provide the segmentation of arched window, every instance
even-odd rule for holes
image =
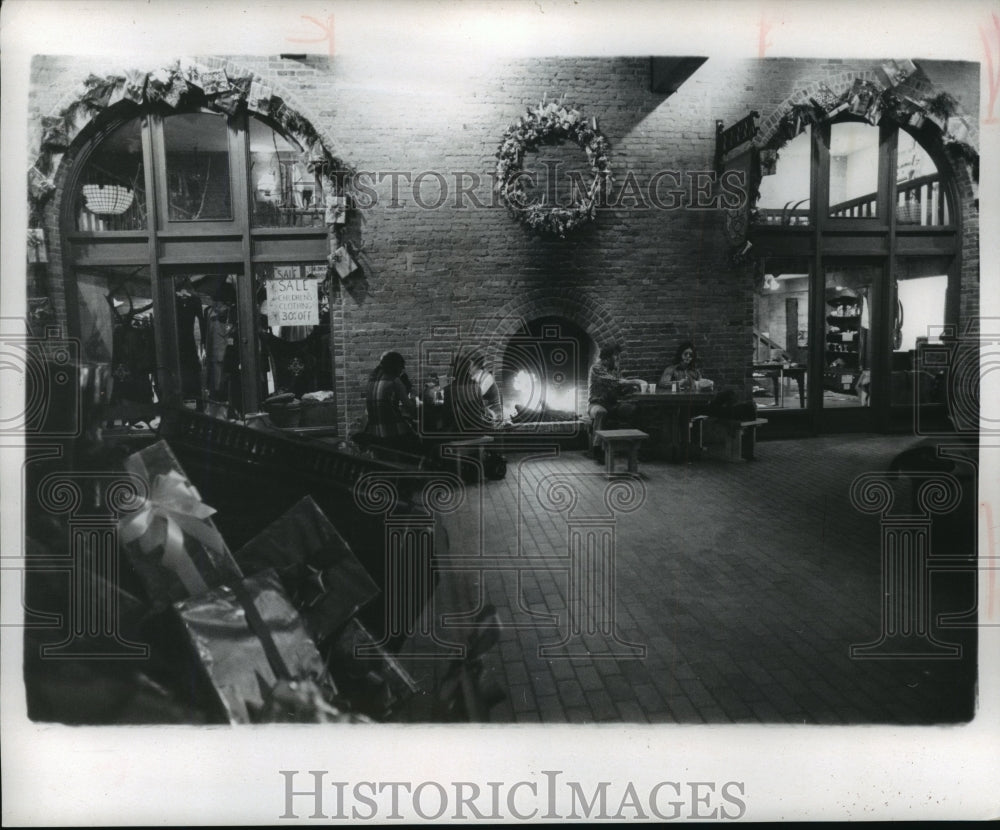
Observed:
[[[955,194],[939,160],[913,133],[885,119],[879,127],[851,116],[813,124],[783,146],[762,148],[760,155],[761,178],[752,235],[762,272],[755,298],[753,390],[760,409],[809,411],[831,426],[855,409],[857,425],[887,426],[894,416],[908,418],[901,408],[941,401],[934,379],[919,370],[918,349],[937,338],[957,314],[960,243]]]
[[[268,396],[284,392],[332,400],[333,388],[323,183],[305,164],[302,147],[261,118],[245,114],[230,117],[211,111],[151,112],[107,124],[81,151],[67,181],[61,219],[66,254],[69,316],[83,342],[85,359],[109,364],[112,378],[110,423],[118,427],[150,421],[161,402],[186,405],[224,417],[239,417],[259,410]]]

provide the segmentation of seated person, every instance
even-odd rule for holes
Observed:
[[[618,428],[628,428],[635,413],[635,405],[620,399],[642,388],[643,382],[637,379],[622,378],[620,366],[621,345],[609,345],[601,348],[598,361],[591,368],[589,378],[589,414],[592,419],[592,440],[591,451],[597,460],[602,460],[603,449],[597,445],[596,432],[601,429]]]
[[[658,383],[658,388],[669,388],[672,383],[677,382],[679,391],[694,391],[714,388],[714,383],[704,378],[698,364],[696,352],[692,341],[685,341],[680,344],[675,355],[675,362],[664,371]],[[739,402],[733,390],[723,390],[714,396],[708,403],[707,414],[723,419],[744,421],[756,419],[756,405],[752,402]]]
[[[444,399],[445,389],[441,386],[439,375],[431,372],[426,378],[421,396],[420,419],[421,435],[439,433],[447,427],[445,415]]]
[[[444,391],[444,417],[446,425],[449,429],[459,432],[482,432],[494,430],[498,425],[483,396],[481,384],[477,377],[477,355],[466,355],[458,359],[452,383]]]
[[[674,363],[665,369],[657,384],[658,389],[671,389],[673,383],[678,383],[677,391],[696,391],[707,388],[711,389],[714,384],[710,381],[704,378],[698,364],[697,356],[694,345],[691,341],[684,341],[677,348],[674,359]]]
[[[368,443],[399,451],[418,454],[422,452],[421,442],[412,425],[416,412],[415,404],[407,387],[404,358],[397,352],[390,351],[383,354],[379,363],[370,375],[366,398],[367,424],[364,435]]]
[[[500,392],[493,375],[486,368],[485,359],[481,353],[475,352],[469,357],[473,378],[479,385],[483,401],[495,424],[499,426],[503,421],[503,411]]]

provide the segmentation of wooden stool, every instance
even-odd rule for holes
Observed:
[[[628,460],[628,473],[638,473],[638,451],[641,443],[649,437],[647,433],[633,429],[618,429],[616,430],[597,430],[595,434],[600,445],[604,448],[606,471],[609,476],[615,473],[615,465],[614,458],[617,453],[627,454]]]
[[[730,461],[753,460],[756,441],[756,428],[765,425],[769,421],[760,418],[746,421],[734,421],[712,418],[708,418],[704,423],[709,424],[710,428],[714,427],[717,433],[721,432],[723,447],[724,457]]]

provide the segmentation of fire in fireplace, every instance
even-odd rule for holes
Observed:
[[[588,370],[595,356],[596,347],[589,335],[578,325],[563,317],[541,317],[527,323],[520,332],[512,336],[505,347],[499,377],[506,415],[516,420],[536,419],[547,420],[571,420],[586,411]]]

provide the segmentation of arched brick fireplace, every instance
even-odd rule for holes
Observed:
[[[587,409],[589,368],[596,358],[599,348],[607,343],[623,341],[621,327],[601,303],[583,293],[549,289],[528,292],[505,306],[485,328],[491,333],[486,337],[485,354],[503,394],[505,414],[513,415],[515,405],[586,414]]]
[[[556,413],[580,414],[586,411],[588,370],[596,355],[597,347],[594,341],[581,326],[570,319],[558,316],[544,316],[527,322],[523,331],[512,336],[503,351],[497,378],[507,414],[513,415],[520,411],[545,412],[544,420],[567,420]]]

